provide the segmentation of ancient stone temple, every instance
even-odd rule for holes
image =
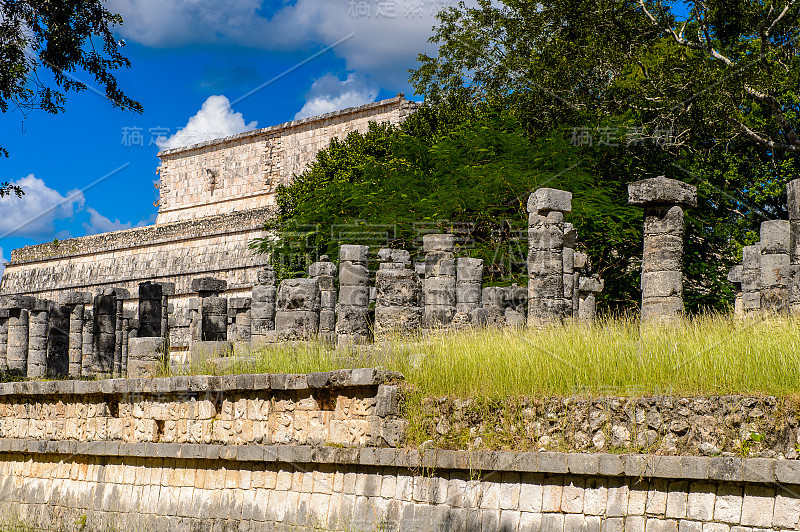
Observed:
[[[400,95],[391,99],[180,148],[160,152],[158,213],[155,225],[25,247],[12,252],[0,285],[0,296],[32,296],[38,300],[61,301],[64,294],[76,292],[98,297],[111,290],[101,302],[111,304],[111,291],[121,303],[120,309],[108,307],[109,315],[92,316],[91,320],[100,319],[104,327],[121,327],[138,308],[139,282],[175,285],[170,297],[169,324],[170,346],[173,351],[188,349],[192,312],[202,312],[191,300],[199,296],[191,281],[208,277],[226,282],[225,296],[232,299],[225,312],[231,314],[230,323],[217,323],[239,338],[251,319],[248,307],[254,286],[259,285],[258,270],[266,265],[268,258],[249,251],[248,242],[262,235],[262,226],[273,210],[275,189],[303,171],[319,150],[336,137],[343,138],[352,131],[366,131],[370,122],[400,124],[416,107]],[[10,324],[7,334],[17,345],[21,320],[38,324],[63,310],[20,300],[8,301],[17,306],[1,311],[12,316],[1,320]],[[76,304],[65,301],[65,310],[76,313],[90,307],[82,300]],[[108,330],[100,350],[108,349],[119,330]],[[256,324],[263,325],[263,301],[257,300]],[[47,347],[36,342],[36,361],[45,355]],[[150,291],[146,288],[147,306],[153,307]],[[32,329],[37,334],[44,333],[41,325]],[[154,323],[140,324],[150,332]],[[65,364],[77,367],[71,356]],[[114,360],[110,352],[102,361]],[[37,365],[31,369],[37,372],[42,369]],[[70,330],[76,339],[79,332]]]

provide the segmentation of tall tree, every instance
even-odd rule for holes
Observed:
[[[119,52],[124,41],[117,41],[112,32],[113,25],[122,24],[122,17],[105,9],[103,0],[1,0],[0,5],[0,112],[18,109],[27,112],[38,109],[50,113],[57,113],[64,110],[67,91],[81,92],[87,89],[87,84],[79,79],[82,73],[89,75],[98,83],[113,106],[138,112],[142,111],[142,105],[124,94],[118,85],[114,73],[117,68],[130,68],[130,61]],[[8,152],[0,145],[0,154],[8,156]]]
[[[594,168],[614,184],[618,175],[630,180],[661,174],[697,184],[701,195],[699,208],[691,213],[687,233],[688,307],[719,307],[730,300],[730,288],[723,274],[741,246],[756,240],[759,221],[784,214],[783,184],[797,175],[796,126],[798,105],[797,0],[779,2],[714,0],[686,3],[686,17],[675,16],[675,3],[656,0],[480,0],[474,9],[462,4],[442,12],[432,40],[439,44],[438,57],[420,55],[421,66],[410,74],[417,91],[435,102],[457,93],[479,101],[501,102],[514,111],[534,137],[554,128],[581,132],[577,144],[594,137],[593,145],[581,147],[582,156],[605,163]],[[609,266],[621,252],[594,258]]]

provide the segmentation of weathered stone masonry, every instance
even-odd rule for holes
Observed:
[[[403,421],[397,418],[397,389],[385,380],[399,377],[368,369],[303,375],[255,375],[1,384],[0,393],[0,511],[14,513],[34,526],[67,525],[84,516],[89,530],[111,525],[116,530],[287,530],[297,525],[300,529],[428,531],[432,530],[657,531],[713,531],[798,530],[800,515],[800,461],[753,458],[526,452],[420,450],[397,448]]]

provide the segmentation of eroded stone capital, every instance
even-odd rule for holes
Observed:
[[[661,176],[633,182],[628,185],[628,204],[644,207],[662,205],[679,205],[689,207],[697,207],[697,190],[695,186],[680,181]]]

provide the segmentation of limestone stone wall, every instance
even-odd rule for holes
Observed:
[[[794,461],[759,459],[732,461],[710,458],[566,454],[556,453],[418,452],[414,450],[296,446],[201,446],[166,444],[132,444],[67,446],[20,440],[0,440],[0,512],[32,525],[60,530],[175,531],[249,530],[436,531],[658,532],[752,532],[770,530],[798,530],[800,469]]]
[[[754,532],[758,530],[800,530],[800,460],[764,458],[675,456],[628,454],[454,450],[401,448],[404,421],[399,418],[395,382],[402,376],[372,368],[306,374],[207,376],[89,381],[14,382],[0,384],[0,529],[7,518],[42,529],[88,531],[378,530],[383,531],[479,530],[571,532],[639,531]],[[334,429],[337,420],[347,431]]]
[[[327,146],[334,137],[342,139],[352,131],[366,132],[370,121],[398,124],[413,110],[414,104],[399,96],[391,99],[253,131],[190,146],[161,152],[159,210],[157,224],[234,212],[240,210],[274,205],[274,193],[277,186],[288,183],[292,176],[301,173],[321,149]]]

